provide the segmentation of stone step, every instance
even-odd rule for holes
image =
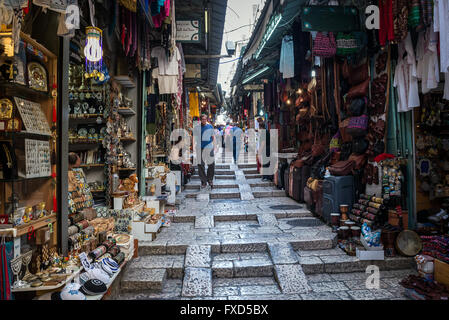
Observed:
[[[199,268],[189,267],[185,269],[184,281],[183,279],[182,296],[185,297],[212,297],[212,272],[211,268]]]
[[[127,268],[124,273],[121,280],[121,292],[129,292],[143,290],[149,290],[157,292],[161,292],[167,275],[166,269],[161,269]]]
[[[215,169],[224,170],[228,170],[231,168],[229,167],[231,166],[227,165],[216,164],[215,167]]]
[[[182,279],[184,270],[185,255],[148,255],[135,258],[128,264],[127,270],[148,269],[162,269],[166,270],[167,274],[166,275],[168,279]]]
[[[211,192],[210,195],[210,199],[240,199],[240,192]]]
[[[258,169],[254,170],[243,170],[243,173],[246,175],[251,175],[255,174],[257,175],[260,173],[256,170]]]
[[[249,184],[251,188],[268,187],[273,187],[276,185],[272,182],[264,182],[260,181],[260,182],[251,183]]]
[[[216,175],[214,178],[216,179],[225,180],[235,180],[235,175]],[[194,180],[200,180],[200,179],[199,175],[192,175],[191,179]]]
[[[257,164],[255,163],[250,163],[248,164],[239,164],[238,167],[239,169],[243,169],[256,168],[257,170]]]
[[[273,276],[274,265],[268,254],[265,252],[255,252],[253,253],[233,253],[217,254],[212,257],[212,274],[214,278],[233,278],[256,277],[266,277]]]
[[[363,272],[364,273],[369,265],[375,265],[381,270],[391,270],[408,269],[414,267],[414,262],[413,258],[400,256],[392,257],[386,257],[385,260],[375,261],[361,261],[356,257],[347,255],[346,253],[339,248],[328,250],[302,251],[301,250],[297,251],[300,263],[303,269],[306,274],[331,273]]]
[[[281,289],[283,294],[308,293],[312,291],[312,290],[308,283],[306,276],[300,264],[285,264],[283,265],[275,265],[275,277]]]
[[[245,178],[248,180],[257,179],[261,179],[262,177],[262,175],[260,174],[245,174]]]
[[[219,183],[215,182],[214,185],[214,189],[219,189],[232,188],[236,188],[240,187],[236,184],[228,183]],[[198,184],[191,184],[185,185],[185,190],[200,190],[200,183],[196,183]]]
[[[261,191],[254,191],[254,189],[258,189],[256,188],[255,187],[252,192],[255,198],[275,197],[287,197],[284,190],[277,190],[276,189],[268,191],[269,190]]]

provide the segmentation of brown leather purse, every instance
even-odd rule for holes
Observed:
[[[349,79],[348,81],[351,86],[354,86],[361,83],[365,81],[369,78],[369,72],[367,63],[365,63],[360,66],[353,68],[351,68],[350,73]]]
[[[347,133],[347,128],[349,124],[350,118],[348,118],[340,122],[339,127],[340,132],[342,141],[343,143],[350,142],[352,141],[352,137],[351,135]]]
[[[367,79],[361,83],[357,85],[352,87],[349,91],[346,96],[347,99],[351,99],[359,97],[363,97],[368,95],[369,83],[369,79]]]
[[[359,170],[366,165],[367,159],[366,155],[365,154],[359,155],[355,154],[351,154],[348,160],[349,161],[354,161],[355,165],[354,168],[355,170]]]
[[[353,160],[348,160],[344,161],[340,161],[329,167],[329,171],[332,175],[337,176],[346,176],[352,173],[353,170],[355,166],[355,164]]]

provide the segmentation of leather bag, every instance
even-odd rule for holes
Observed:
[[[355,154],[351,154],[351,155],[348,160],[349,161],[353,161],[354,163],[354,170],[359,170],[365,166],[367,162],[367,158],[365,154],[359,155]]]
[[[336,41],[333,32],[329,32],[326,36],[323,32],[318,32],[315,39],[313,43],[313,55],[325,58],[329,58],[335,56],[336,52]]]
[[[351,86],[354,86],[359,84],[365,81],[369,78],[369,73],[368,66],[366,63],[354,68],[351,68],[350,73],[350,75],[348,81]]]
[[[348,125],[346,129],[346,133],[352,135],[350,136],[356,137],[365,136],[367,133],[369,118],[367,115],[361,115],[363,116],[349,118],[349,120]]]
[[[369,146],[369,144],[366,140],[362,138],[363,139],[354,139],[352,143],[352,152],[356,154],[364,154],[367,150]]]
[[[369,79],[366,79],[366,80],[359,84],[350,88],[350,89],[346,96],[347,99],[352,99],[360,97],[363,97],[368,95],[369,83]]]
[[[352,100],[349,106],[348,111],[351,116],[361,116],[362,114],[366,112],[366,106],[368,102],[368,99],[365,97],[361,98],[357,98]]]
[[[329,167],[329,171],[332,175],[337,176],[346,176],[352,173],[353,170],[355,166],[355,164],[353,160],[348,160],[344,161],[340,161]]]

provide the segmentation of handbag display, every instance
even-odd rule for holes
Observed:
[[[333,32],[329,32],[326,36],[323,32],[318,32],[313,43],[313,55],[325,58],[329,58],[335,56],[336,52],[336,43]]]
[[[347,99],[353,99],[359,97],[363,97],[368,95],[369,83],[370,82],[369,79],[366,79],[366,80],[359,84],[350,88],[350,89],[346,96]]]
[[[368,99],[365,97],[361,98],[357,98],[352,100],[349,106],[348,111],[351,116],[355,117],[360,116],[366,112],[366,106],[368,102]]]
[[[354,163],[354,170],[359,170],[365,166],[367,162],[367,158],[365,154],[359,155],[355,154],[351,154],[351,155],[348,160],[349,161],[353,161]]]
[[[346,133],[354,137],[356,137],[365,136],[367,132],[368,127],[369,117],[366,115],[361,115],[363,116],[349,118],[349,121],[346,129]]]
[[[362,83],[368,79],[369,79],[369,72],[368,65],[365,63],[360,66],[353,68],[350,69],[350,74],[348,80],[348,81],[351,86],[359,85],[358,84]]]
[[[336,39],[337,51],[337,55],[342,56],[350,55],[353,54],[357,53],[359,45],[357,40],[352,32],[348,33],[339,32],[337,35]]]
[[[346,119],[340,122],[339,126],[339,130],[341,135],[342,142],[345,143],[352,141],[352,136],[347,132],[347,128],[349,124],[349,118]]]
[[[354,139],[352,143],[352,152],[356,154],[364,154],[367,150],[369,146],[369,144],[366,140],[362,138],[363,139]]]
[[[353,160],[347,160],[345,161],[340,161],[329,167],[329,172],[334,176],[346,176],[352,173],[353,170],[355,166],[355,164]]]

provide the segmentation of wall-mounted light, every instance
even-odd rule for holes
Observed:
[[[205,15],[205,32],[207,35],[208,31],[208,10],[206,9],[204,13]]]
[[[312,70],[311,74],[312,78],[316,77],[316,71],[314,70]]]
[[[297,91],[297,94],[301,95],[303,92],[301,88],[300,87]]]
[[[286,103],[287,105],[291,105],[291,99],[287,99]]]

